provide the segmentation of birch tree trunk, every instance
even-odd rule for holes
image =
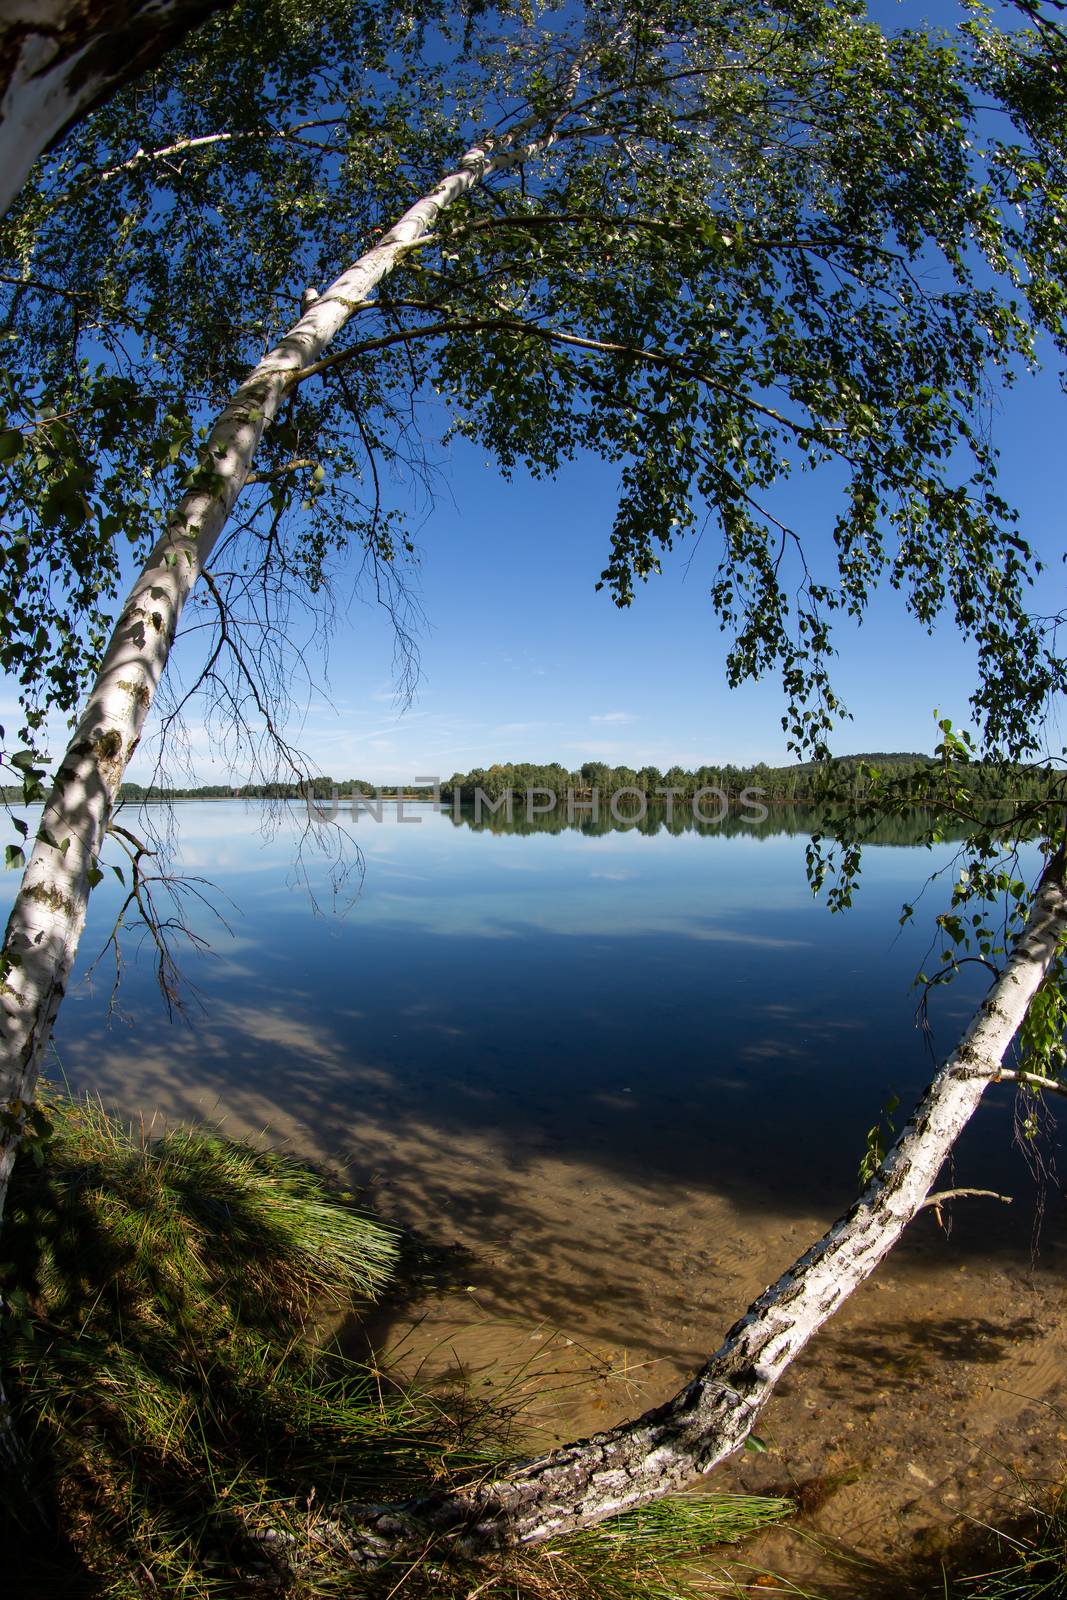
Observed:
[[[78,948],[90,893],[120,782],[135,749],[164,669],[185,602],[209,559],[249,474],[262,433],[271,423],[289,385],[310,367],[408,250],[427,239],[439,214],[488,177],[547,149],[558,136],[552,125],[525,143],[533,117],[494,143],[487,139],[472,146],[432,191],[411,206],[385,235],[328,288],[240,385],[214,425],[192,481],[127,597],[74,736],[60,764],[7,926],[2,958],[6,976],[0,991],[0,1213],[42,1061]],[[576,62],[566,86],[564,106],[574,97],[580,73]]]
[[[233,0],[0,0],[0,216],[8,209],[35,161],[65,130],[122,85],[143,73],[200,21]]]
[[[893,1148],[852,1208],[753,1303],[699,1373],[670,1401],[610,1430],[559,1448],[469,1492],[445,1493],[399,1507],[351,1507],[338,1513],[319,1533],[344,1549],[358,1566],[446,1545],[465,1557],[477,1557],[511,1545],[531,1544],[593,1524],[681,1488],[720,1463],[744,1442],[783,1373],[854,1289],[868,1278],[922,1207],[941,1168],[989,1083],[997,1078],[1005,1054],[1067,931],[1067,896],[1062,848],[1044,874],[1028,921],[1004,969],[980,1005],[959,1046],[936,1075]]]

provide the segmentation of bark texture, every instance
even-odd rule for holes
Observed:
[[[786,1369],[853,1290],[869,1277],[923,1205],[947,1156],[990,1082],[997,1079],[1004,1056],[1067,931],[1067,897],[1062,849],[1043,876],[1028,922],[1003,971],[979,1007],[959,1046],[938,1072],[882,1166],[850,1210],[751,1305],[707,1363],[680,1392],[664,1404],[613,1429],[567,1445],[468,1492],[444,1493],[399,1507],[352,1507],[338,1512],[322,1532],[361,1566],[423,1550],[435,1542],[470,1558],[577,1530],[679,1489],[726,1458],[742,1444]]]
[[[327,288],[272,351],[248,375],[217,420],[186,493],[128,595],[73,738],[59,767],[7,926],[3,950],[7,970],[0,994],[0,1212],[41,1064],[84,928],[88,899],[120,782],[137,743],[162,675],[185,602],[208,561],[251,470],[256,449],[290,385],[316,363],[328,345],[407,252],[427,238],[442,211],[494,173],[516,165],[547,148],[557,136],[551,128],[528,142],[529,124],[519,124],[506,138],[474,144],[433,190],[411,206],[378,243]],[[567,86],[567,101],[577,89],[577,67]]]
[[[233,0],[0,0],[0,216],[8,209],[35,161],[65,130],[123,84],[139,76],[199,22]]]

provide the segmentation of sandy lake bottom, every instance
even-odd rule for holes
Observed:
[[[287,840],[265,844],[238,807],[179,807],[182,858],[226,893],[232,929],[188,975],[197,992],[186,1021],[166,1024],[146,960],[131,962],[110,1024],[107,975],[72,991],[60,1022],[57,1070],[128,1116],[203,1117],[334,1167],[380,1211],[426,1240],[434,1269],[343,1337],[355,1352],[372,1347],[402,1375],[501,1397],[517,1408],[515,1444],[528,1451],[608,1425],[670,1394],[706,1358],[738,1315],[852,1200],[866,1131],[895,1092],[904,1111],[930,1074],[931,1053],[914,1024],[913,976],[930,936],[897,931],[898,904],[930,870],[930,856],[907,848],[872,850],[858,910],[833,920],[806,895],[799,832],[764,838],[494,838],[442,822],[369,836],[362,896],[343,918],[315,915],[287,876]],[[798,1493],[801,1529],[765,1536],[745,1559],[828,1585],[833,1574],[812,1535],[879,1563],[935,1555],[974,1519],[1010,1513],[1025,1481],[1062,1475],[1067,1445],[1067,1338],[1062,1201],[1054,1175],[1040,1192],[1013,1138],[1013,1094],[991,1090],[941,1184],[994,1188],[1014,1199],[956,1202],[947,1232],[929,1210],[797,1362],[757,1426],[765,1451],[743,1454],[714,1473],[709,1486]],[[960,988],[934,1014],[933,1055],[951,1045],[975,998]]]

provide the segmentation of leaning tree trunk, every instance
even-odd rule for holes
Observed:
[[[1026,927],[956,1050],[937,1074],[899,1138],[854,1206],[753,1303],[703,1369],[668,1402],[611,1430],[564,1446],[472,1490],[439,1494],[395,1507],[336,1507],[319,1526],[318,1535],[362,1566],[433,1548],[470,1557],[575,1531],[674,1491],[716,1466],[743,1443],[782,1375],[821,1326],[878,1265],[925,1202],[935,1178],[989,1083],[998,1077],[1005,1054],[1067,931],[1063,848],[1045,871]],[[245,1524],[261,1531],[267,1514],[249,1510]]]
[[[144,72],[201,20],[234,0],[0,0],[0,216],[7,210],[38,156],[74,123],[127,82]]]
[[[451,171],[328,289],[241,384],[215,424],[192,482],[128,595],[73,738],[59,766],[9,920],[0,962],[0,1215],[41,1064],[84,927],[88,898],[120,783],[137,743],[167,660],[184,604],[208,561],[249,473],[258,444],[290,385],[308,369],[408,250],[427,239],[440,212],[490,176],[547,149],[559,135],[541,116],[538,137],[527,140],[533,117],[494,143],[487,138],[471,147]],[[565,85],[564,110],[577,89],[580,60]]]

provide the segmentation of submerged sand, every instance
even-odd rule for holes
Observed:
[[[669,1395],[702,1362],[745,1306],[817,1237],[850,1198],[839,1177],[807,1165],[801,1137],[790,1171],[782,1165],[789,1129],[772,1151],[749,1129],[751,1153],[720,1170],[703,1129],[638,1084],[622,1084],[581,1130],[568,1123],[566,1105],[501,1107],[457,1133],[456,1082],[426,1073],[398,1078],[375,1066],[331,1059],[328,1039],[286,1022],[281,1008],[213,1017],[196,1032],[168,1030],[156,1052],[116,1040],[92,1074],[105,1101],[131,1113],[149,1105],[168,1117],[216,1117],[232,1136],[255,1137],[336,1166],[377,1210],[432,1243],[424,1279],[345,1337],[404,1376],[502,1397],[516,1409],[515,1446],[530,1450],[603,1427]],[[740,1455],[713,1475],[709,1487],[798,1493],[801,1533],[773,1533],[747,1553],[751,1562],[830,1582],[822,1541],[836,1542],[864,1560],[898,1563],[938,1551],[977,1520],[1011,1513],[1020,1484],[1062,1474],[1067,1436],[1067,1339],[1063,1240],[1055,1185],[1035,1252],[1036,1187],[1022,1160],[1005,1160],[1014,1205],[978,1200],[957,1203],[948,1232],[926,1211],[877,1274],[852,1298],[799,1360],[758,1424],[764,1452]],[[1001,1088],[980,1111],[988,1141],[1012,1141],[1011,1096]],[[345,1096],[301,1103],[299,1080],[344,1072]],[[256,1064],[289,1056],[294,1093],[286,1106]],[[226,1050],[230,1077],[220,1097],[213,1065]],[[983,1175],[964,1166],[949,1182],[974,1183]],[[232,1055],[238,1031],[246,1046],[244,1065]]]

